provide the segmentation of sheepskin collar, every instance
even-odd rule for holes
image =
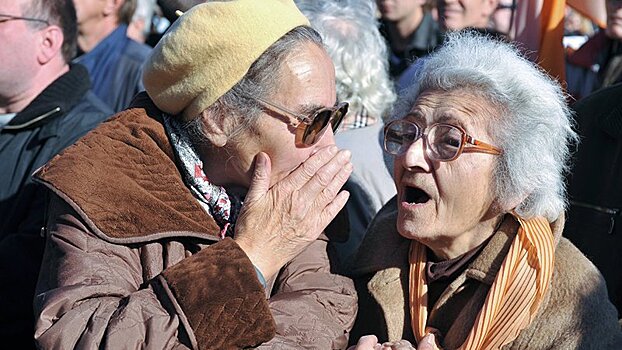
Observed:
[[[155,240],[168,237],[188,236],[217,240],[219,229],[215,222],[202,208],[185,185],[175,163],[174,154],[161,122],[161,114],[146,94],[142,93],[135,98],[131,107],[115,116],[59,155],[36,173],[35,178],[73,206],[87,223],[93,232],[102,238],[115,243],[135,243]]]

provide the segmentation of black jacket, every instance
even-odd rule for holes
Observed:
[[[16,348],[33,347],[33,330],[32,299],[39,269],[44,243],[39,234],[44,221],[45,193],[42,188],[34,184],[31,178],[33,172],[112,114],[111,110],[90,91],[90,82],[88,73],[82,65],[72,65],[70,70],[52,83],[6,125],[0,128],[0,277],[4,283],[0,290],[0,335],[12,344],[20,344]],[[29,340],[29,345],[23,342]]]
[[[622,274],[619,269],[622,264],[622,220],[621,216],[622,204],[622,84],[618,84],[592,94],[576,103],[573,108],[576,112],[578,131],[581,137],[581,143],[575,156],[573,169],[569,181],[570,207],[564,233],[599,269],[606,280],[610,299],[618,309],[619,318],[622,314]]]

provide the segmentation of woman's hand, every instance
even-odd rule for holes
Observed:
[[[255,160],[255,167],[249,190],[236,225],[234,239],[268,281],[287,263],[314,241],[344,206],[349,196],[348,191],[340,191],[352,171],[349,151],[340,151],[333,145],[321,149],[310,157],[284,179],[270,187],[271,169],[271,159],[264,153],[259,153]]]
[[[386,342],[380,345],[376,336],[372,335],[368,335],[361,337],[356,345],[347,349],[350,350],[437,350],[433,334],[428,334],[421,342],[418,348],[415,348],[408,340],[400,340],[393,342]]]

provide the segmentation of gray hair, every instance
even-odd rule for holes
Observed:
[[[372,117],[381,118],[388,116],[391,107],[396,98],[393,86],[388,75],[388,55],[385,41],[379,33],[377,20],[375,16],[377,9],[374,1],[366,0],[344,0],[304,1],[298,0],[297,4],[316,30],[320,33],[335,67],[337,101],[348,101],[350,105],[348,115],[366,115]]]
[[[514,46],[471,31],[449,33],[445,44],[432,55],[418,61],[418,69],[412,85],[404,91],[393,117],[402,117],[409,112],[419,95],[426,90],[450,91],[463,89],[470,93],[476,93],[491,103],[500,113],[489,126],[493,143],[504,151],[496,163],[494,174],[495,193],[498,205],[505,210],[513,209],[522,217],[545,216],[550,222],[559,217],[567,205],[564,178],[569,166],[570,144],[579,140],[573,129],[573,120],[560,85],[533,63],[524,58]],[[519,202],[515,208],[510,207]]]
[[[300,26],[290,31],[274,43],[253,63],[244,77],[226,93],[210,106],[207,109],[210,114],[217,115],[224,115],[230,118],[235,118],[234,123],[237,127],[228,137],[234,137],[239,133],[252,127],[263,110],[254,98],[267,99],[277,91],[280,84],[280,80],[282,63],[286,57],[306,43],[311,43],[323,47],[321,38],[317,32],[310,27]],[[203,143],[205,139],[202,118],[195,118],[186,125],[194,143]]]
[[[131,21],[144,20],[145,25],[141,34],[145,37],[147,37],[151,30],[151,25],[152,19],[156,9],[156,0],[138,0],[136,8],[133,16]]]

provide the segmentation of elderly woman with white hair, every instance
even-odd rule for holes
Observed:
[[[395,157],[394,176],[399,194],[374,219],[357,255],[352,272],[359,292],[359,311],[351,339],[355,344],[361,335],[370,334],[388,343],[385,348],[410,348],[409,341],[422,349],[434,338],[435,347],[442,349],[622,349],[621,334],[615,310],[608,300],[603,279],[595,267],[566,239],[560,237],[564,223],[565,193],[563,178],[569,156],[569,145],[577,139],[563,93],[559,85],[507,44],[472,32],[449,33],[445,46],[421,62],[414,83],[398,103],[394,118],[385,128],[384,149]],[[356,349],[371,348],[370,337],[363,337]]]

